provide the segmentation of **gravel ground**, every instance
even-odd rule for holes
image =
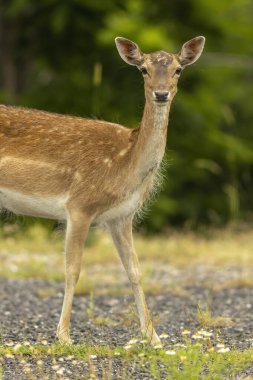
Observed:
[[[253,342],[253,287],[226,288],[214,291],[210,291],[210,282],[216,282],[220,275],[217,271],[207,271],[204,277],[205,269],[196,268],[192,275],[193,281],[189,281],[187,286],[185,282],[181,292],[171,292],[164,294],[148,296],[147,300],[156,322],[158,334],[164,332],[169,335],[168,342],[177,343],[182,341],[180,330],[181,325],[192,331],[196,331],[199,327],[197,315],[197,304],[203,307],[208,303],[214,315],[230,317],[234,322],[234,326],[220,328],[222,338],[227,346],[241,350],[251,347]],[[34,343],[40,342],[45,339],[50,343],[55,341],[55,332],[61,310],[64,284],[39,280],[12,280],[0,279],[1,342],[6,343],[11,341],[15,343],[27,341]],[[76,296],[74,300],[72,322],[72,337],[74,342],[95,345],[123,346],[133,337],[139,337],[138,323],[133,305],[133,300],[131,296],[94,296],[93,302],[89,296]],[[102,378],[102,368],[107,366],[115,379],[120,379],[119,372],[120,360],[116,358],[112,363],[106,363],[106,360],[99,363],[85,362],[77,359],[74,363],[66,358],[55,362],[49,356],[44,363],[41,372],[32,377],[24,373],[22,364],[16,362],[15,358],[5,358],[3,364],[3,380],[9,379],[62,378],[67,379],[84,378],[94,364]],[[132,373],[127,374],[129,379],[152,379],[145,372],[141,372],[132,365]],[[222,272],[224,280],[235,277],[236,269],[230,268]],[[175,270],[170,277],[175,280],[180,276],[189,277],[189,271],[185,272]],[[63,364],[61,360],[68,364],[63,376],[61,369]],[[253,375],[253,365],[243,375]],[[57,371],[50,369],[54,366],[59,366],[59,375],[54,375]],[[162,272],[154,274],[161,279],[166,275]],[[29,359],[31,369],[34,365],[33,359]],[[86,314],[89,309],[89,318]]]

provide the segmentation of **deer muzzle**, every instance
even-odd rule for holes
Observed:
[[[154,90],[153,95],[155,101],[160,103],[164,103],[168,101],[170,96],[170,92],[168,91],[155,91]]]

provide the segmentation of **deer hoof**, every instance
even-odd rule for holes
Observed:
[[[65,331],[63,331],[58,328],[57,333],[56,335],[58,340],[60,344],[65,345],[70,345],[72,344],[72,340],[71,340],[69,332]]]
[[[150,343],[153,347],[157,346],[161,346],[162,348],[162,344],[160,339],[156,333],[157,332],[153,332],[152,336],[150,338]]]
[[[62,336],[57,336],[57,338],[60,344],[65,345],[72,345],[73,342],[72,341],[69,336],[65,336],[61,335]]]
[[[161,346],[162,348],[162,344],[160,339],[154,329],[150,330],[152,331],[148,331],[144,334],[143,334],[147,340],[150,344],[150,345],[154,347],[157,346]]]

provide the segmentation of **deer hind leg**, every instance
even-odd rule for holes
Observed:
[[[70,211],[67,223],[67,227],[65,245],[65,292],[62,310],[57,330],[57,338],[63,343],[71,344],[70,333],[70,327],[71,311],[75,287],[77,283],[80,273],[84,239],[86,238],[90,224],[90,218],[83,214],[84,213]]]
[[[133,245],[132,230],[132,218],[130,218],[126,221],[117,221],[110,223],[109,227],[112,235],[113,240],[127,274],[132,287],[137,308],[140,320],[141,330],[142,334],[149,340],[152,345],[156,345],[161,343],[159,338],[155,331],[145,299],[144,293],[140,281],[140,272],[138,258]]]

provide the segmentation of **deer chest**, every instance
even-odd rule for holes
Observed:
[[[144,181],[131,192],[124,197],[118,202],[112,206],[107,210],[97,217],[95,221],[96,223],[103,224],[112,220],[123,219],[131,215],[135,214],[142,205],[144,201],[145,201],[152,190],[153,184],[153,176],[154,175],[150,174],[146,176]]]

